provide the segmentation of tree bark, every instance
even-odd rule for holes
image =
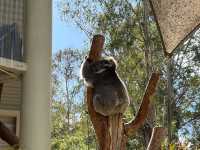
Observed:
[[[134,134],[137,130],[139,128],[142,126],[147,116],[149,108],[151,98],[155,92],[156,86],[159,79],[159,74],[157,73],[153,73],[150,79],[145,92],[140,108],[135,119],[133,119],[130,123],[124,124],[122,117],[122,114],[118,114],[111,116],[105,117],[98,113],[94,110],[92,98],[93,98],[93,89],[91,88],[87,88],[87,102],[88,112],[94,128],[97,138],[99,144],[100,150],[125,150],[126,148],[126,144],[128,136],[130,136]],[[89,53],[89,58],[94,61],[95,61],[99,60],[103,46],[104,42],[104,37],[101,35],[95,35],[93,39],[91,49]]]
[[[153,128],[153,129],[151,137],[149,144],[147,148],[147,150],[161,150],[161,143],[163,139],[167,136],[167,129],[165,128],[160,127],[157,127]]]

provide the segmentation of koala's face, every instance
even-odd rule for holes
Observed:
[[[104,58],[101,60],[95,61],[95,62],[90,59],[86,56],[85,59],[85,63],[84,63],[86,67],[82,67],[84,68],[88,68],[87,70],[89,71],[87,71],[90,75],[90,73],[96,75],[94,74],[98,74],[100,75],[101,73],[105,73],[104,72],[109,70],[110,71],[115,71],[116,67],[116,63],[114,59],[115,58],[110,57]]]
[[[109,68],[114,67],[112,66],[116,64],[112,64],[114,63],[110,60],[101,60],[100,63],[101,64],[103,68]]]
[[[95,66],[94,72],[97,74],[100,74],[108,70],[112,70],[115,71],[116,67],[115,63],[113,61],[109,60],[102,60],[95,62],[95,63],[94,67]]]

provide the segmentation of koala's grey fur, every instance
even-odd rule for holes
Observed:
[[[94,62],[90,60],[90,59],[86,57],[84,62],[82,63],[81,70],[81,74],[82,80],[83,78],[86,85],[86,86],[94,88],[93,99],[93,104],[95,111],[105,116],[108,116],[120,113],[124,113],[130,102],[127,90],[125,85],[118,75],[116,71],[116,62],[113,57],[105,58],[105,59]]]

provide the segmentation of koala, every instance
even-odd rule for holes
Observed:
[[[91,87],[94,89],[93,98],[93,104],[95,111],[99,113],[104,116],[108,116],[121,113],[122,114],[124,113],[130,102],[127,90],[125,85],[116,72],[117,64],[114,58],[111,57],[105,58],[101,60],[95,62],[90,59],[87,56],[81,66],[81,77],[84,81],[84,82],[87,87]]]

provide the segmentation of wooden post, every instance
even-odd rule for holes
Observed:
[[[112,116],[105,117],[98,113],[94,110],[92,98],[93,98],[93,89],[91,88],[87,88],[87,102],[88,112],[91,120],[94,127],[97,138],[99,144],[100,150],[125,150],[127,139],[127,137],[133,135],[136,131],[138,128],[142,126],[146,118],[148,113],[148,109],[150,104],[150,100],[151,96],[155,93],[156,86],[159,79],[159,74],[157,73],[153,73],[150,79],[148,84],[138,113],[137,114],[136,118],[133,119],[130,123],[124,124],[122,119],[122,115],[121,114],[117,114]],[[91,48],[89,54],[89,58],[94,61],[95,61],[99,60],[103,46],[104,42],[104,37],[101,35],[95,35],[92,42]]]

